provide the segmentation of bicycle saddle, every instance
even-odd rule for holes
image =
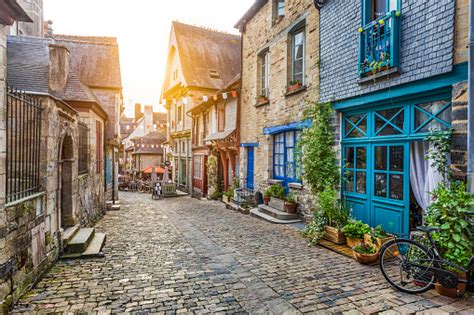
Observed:
[[[438,227],[430,227],[422,226],[418,226],[416,229],[420,231],[422,231],[428,233],[433,231],[435,232],[439,232],[440,230],[440,228]]]

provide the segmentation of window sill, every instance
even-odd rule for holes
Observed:
[[[285,95],[285,97],[288,97],[302,92],[306,90],[308,86],[304,85],[302,87],[296,90],[290,92],[286,92]]]
[[[284,182],[281,180],[273,179],[269,179],[267,182],[267,183],[272,185],[277,184],[281,184]]]
[[[293,183],[288,183],[288,187],[292,189],[301,190],[303,189],[303,184],[299,183],[295,183],[297,182]]]
[[[270,104],[270,100],[267,99],[267,100],[259,102],[257,100],[257,103],[253,106],[258,107],[268,105]]]
[[[400,73],[400,68],[398,67],[394,67],[389,69],[361,78],[360,77],[357,81],[358,84],[362,84],[375,81],[380,79],[383,78],[387,78],[389,77]]]

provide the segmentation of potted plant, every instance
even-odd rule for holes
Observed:
[[[259,95],[257,99],[257,103],[259,104],[262,104],[268,102],[268,98],[267,96],[262,94],[263,95]]]
[[[348,212],[343,208],[342,203],[339,202],[336,197],[336,191],[332,186],[327,186],[319,195],[317,204],[324,215],[326,219],[325,232],[324,238],[336,244],[346,244],[346,239],[341,229],[347,223],[348,217]]]
[[[362,241],[361,243],[352,247],[353,256],[356,260],[362,264],[370,264],[375,263],[378,259],[379,254],[378,253],[375,247]]]
[[[234,194],[234,193],[232,188],[228,188],[223,194],[223,200],[225,203],[229,203]]]
[[[285,200],[285,208],[287,212],[288,213],[292,214],[296,213],[296,206],[297,208],[296,200],[295,196],[291,193],[290,193],[286,195]]]
[[[285,208],[285,192],[284,187],[278,184],[274,184],[269,187],[270,198],[269,205],[269,206],[275,209],[282,211],[286,211]]]
[[[270,200],[271,194],[268,188],[264,193],[263,196],[264,204],[268,206]]]
[[[381,224],[376,227],[371,229],[369,233],[364,235],[364,239],[365,243],[367,243],[375,247],[377,251],[378,252],[384,243],[385,243],[393,238],[393,236],[392,236],[383,230]]]
[[[296,91],[302,88],[302,84],[300,80],[294,80],[289,83],[288,89],[288,93],[291,93]]]
[[[348,221],[348,222],[342,229],[342,231],[346,237],[347,243],[348,246],[352,248],[362,242],[364,238],[364,235],[370,232],[370,227],[366,224],[361,221],[352,219]]]

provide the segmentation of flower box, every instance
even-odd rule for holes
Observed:
[[[361,243],[363,239],[354,238],[350,237],[346,237],[347,246],[351,248]]]
[[[384,238],[371,238],[373,237],[369,234],[365,234],[364,236],[364,240],[366,244],[367,243],[375,247],[377,251],[378,252],[384,243],[385,243],[393,239],[393,236],[388,236]]]
[[[262,95],[258,97],[257,100],[257,104],[263,104],[268,102],[269,101],[268,97]]]
[[[302,87],[302,83],[300,82],[296,82],[296,83],[289,85],[287,91],[288,93],[292,93],[301,89]]]
[[[280,211],[286,212],[285,205],[285,200],[273,197],[271,197],[269,202],[268,205],[269,206]]]
[[[346,242],[346,238],[340,229],[335,228],[330,226],[325,226],[325,234],[323,238],[333,243],[338,245],[345,244]]]

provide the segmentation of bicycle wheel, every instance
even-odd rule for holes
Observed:
[[[404,239],[397,239],[388,242],[383,246],[380,252],[380,267],[383,275],[390,284],[401,291],[412,294],[426,292],[431,288],[435,280],[434,273],[428,268],[433,267],[434,261],[433,257],[424,246],[412,240]]]

